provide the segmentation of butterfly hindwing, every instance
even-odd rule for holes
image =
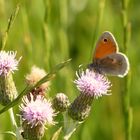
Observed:
[[[99,64],[97,64],[100,69],[103,73],[111,75],[118,76],[122,77],[126,75],[128,71],[129,67],[128,59],[127,58],[124,54],[120,53],[114,53],[112,54],[111,54],[103,58],[98,60],[97,63]]]

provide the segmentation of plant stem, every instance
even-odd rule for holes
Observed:
[[[69,53],[69,46],[70,48],[69,44],[68,33],[69,15],[69,11],[68,13],[69,8],[69,4],[68,0],[60,0],[59,2],[58,0],[59,8],[59,23],[60,25],[58,27],[58,35],[59,39],[60,51],[61,54],[60,59],[64,58],[66,59],[69,58],[70,54]],[[73,92],[72,88],[73,90],[72,84],[69,84],[69,79],[71,79],[72,75],[71,69],[69,68],[70,69],[66,69],[64,70],[62,75],[60,76],[64,78],[62,79],[65,79],[65,87],[64,85],[65,89],[63,90],[67,91],[69,91]],[[61,57],[62,55],[62,58]]]
[[[68,116],[67,112],[63,115],[64,119],[64,140],[69,140],[69,139],[73,133],[74,133],[79,123],[78,121],[74,121]]]
[[[10,19],[9,17],[7,28],[2,39],[2,45],[0,47],[1,47],[0,50],[4,50],[8,37],[8,32],[9,34],[10,29],[12,26],[19,11],[19,6],[18,4],[13,14],[11,14]]]
[[[17,125],[14,115],[13,108],[10,108],[9,111],[9,113],[13,127],[15,135],[17,140],[23,140],[23,139],[20,133],[20,130],[17,126]]]
[[[51,55],[50,57],[51,51],[51,36],[52,38],[51,33],[50,19],[51,5],[51,0],[44,0],[45,12],[44,19],[43,32],[45,47],[45,51],[43,51],[47,54],[44,56],[46,56],[44,60],[45,60],[45,64],[47,69],[51,68],[50,67],[50,63],[51,59],[50,61],[51,57],[50,59]]]
[[[60,45],[61,49],[60,47],[62,54],[63,58],[68,58],[69,56],[69,45],[67,33],[68,25],[68,1],[66,0],[63,0],[59,1],[59,12],[60,14],[59,19],[60,23],[59,34],[59,39]]]
[[[132,133],[132,108],[130,106],[130,94],[129,90],[130,82],[131,78],[130,80],[130,76],[129,74],[126,78],[125,76],[123,83],[124,81],[124,87],[122,92],[123,98],[123,104],[124,116],[125,132],[125,140],[131,140],[132,138],[131,131]],[[128,51],[128,45],[130,38],[130,24],[128,22],[127,12],[128,4],[128,0],[122,0],[122,14],[123,30],[123,46],[124,46],[123,50],[127,55]]]
[[[14,115],[13,110],[12,108],[9,109],[9,113],[11,120],[12,124],[14,128],[15,131],[17,128],[17,126]]]
[[[99,33],[101,24],[102,22],[104,10],[106,0],[100,0],[99,3],[97,17],[98,20],[97,21],[95,30],[93,34],[92,41],[92,45],[91,43],[92,47],[91,53],[93,53],[93,49],[95,49],[95,44]],[[92,55],[93,54],[89,55],[92,56]],[[91,58],[90,59],[91,61]]]

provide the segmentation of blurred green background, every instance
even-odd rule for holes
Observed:
[[[79,69],[79,65],[82,64],[86,65],[91,62],[92,53],[97,39],[102,32],[107,30],[113,33],[119,45],[120,51],[123,51],[123,33],[122,10],[122,4],[123,0],[48,0],[21,0],[23,1],[15,0],[0,0],[0,32],[4,33],[7,27],[9,17],[15,10],[17,3],[20,3],[20,10],[11,29],[10,30],[5,50],[13,50],[17,51],[17,57],[23,56],[19,66],[19,70],[13,75],[19,92],[25,87],[25,83],[24,79],[26,74],[29,73],[31,66],[36,65],[48,71],[54,66],[62,61],[72,58],[71,64],[58,73],[55,79],[52,81],[51,88],[48,94],[51,98],[58,92],[63,92],[67,94],[72,102],[77,95],[79,94],[73,82],[75,78],[75,72]],[[123,115],[122,96],[123,96],[121,91],[124,85],[122,83],[123,79],[116,77],[109,77],[112,83],[112,95],[104,97],[94,101],[92,110],[90,115],[83,124],[81,124],[71,138],[71,140],[115,140],[124,140],[125,138],[124,120]],[[128,20],[127,21],[130,27],[129,32],[131,35],[128,45],[128,55],[130,63],[130,67],[129,77],[132,79],[129,87],[130,99],[130,104],[133,110],[132,136],[133,140],[138,140],[140,135],[140,80],[140,38],[140,20],[139,16],[140,12],[140,0],[129,0],[129,3],[127,11]],[[0,133],[8,130],[12,130],[9,114],[6,112],[0,116]],[[56,127],[52,127],[46,131],[46,134],[43,139],[49,139],[52,133],[61,125],[57,123]],[[0,134],[0,140],[14,139],[11,135]],[[18,106],[16,106],[15,111],[18,115]],[[20,118],[16,116],[18,123]]]

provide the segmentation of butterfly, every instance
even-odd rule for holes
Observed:
[[[95,51],[94,51],[92,60],[93,60],[91,64],[89,64],[89,69],[94,70],[97,72],[104,74],[112,75],[116,76],[123,77],[128,74],[129,68],[129,63],[128,59],[126,55],[120,52],[119,51],[118,45],[115,39],[115,38],[111,32],[107,31],[106,31],[104,32],[103,32],[98,41],[96,45]]]

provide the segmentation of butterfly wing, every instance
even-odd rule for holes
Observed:
[[[124,76],[128,73],[129,67],[129,62],[127,57],[123,54],[118,52],[118,46],[116,41],[114,37],[110,32],[107,31],[103,33],[99,39],[96,45],[95,52],[93,56],[93,63],[89,65],[89,69],[92,69],[100,73],[102,73],[117,76],[123,77]]]
[[[113,53],[119,52],[118,51],[118,46],[116,41],[114,37],[110,32],[106,31],[101,35],[101,36],[98,41],[96,45],[95,51],[93,57],[93,62],[97,60],[95,59],[100,59],[104,57]]]
[[[96,62],[100,69],[100,71],[106,74],[112,75],[116,76],[123,77],[128,73],[129,67],[129,63],[128,59],[124,54],[120,53],[115,53],[108,55],[101,59],[97,59],[99,60]]]

